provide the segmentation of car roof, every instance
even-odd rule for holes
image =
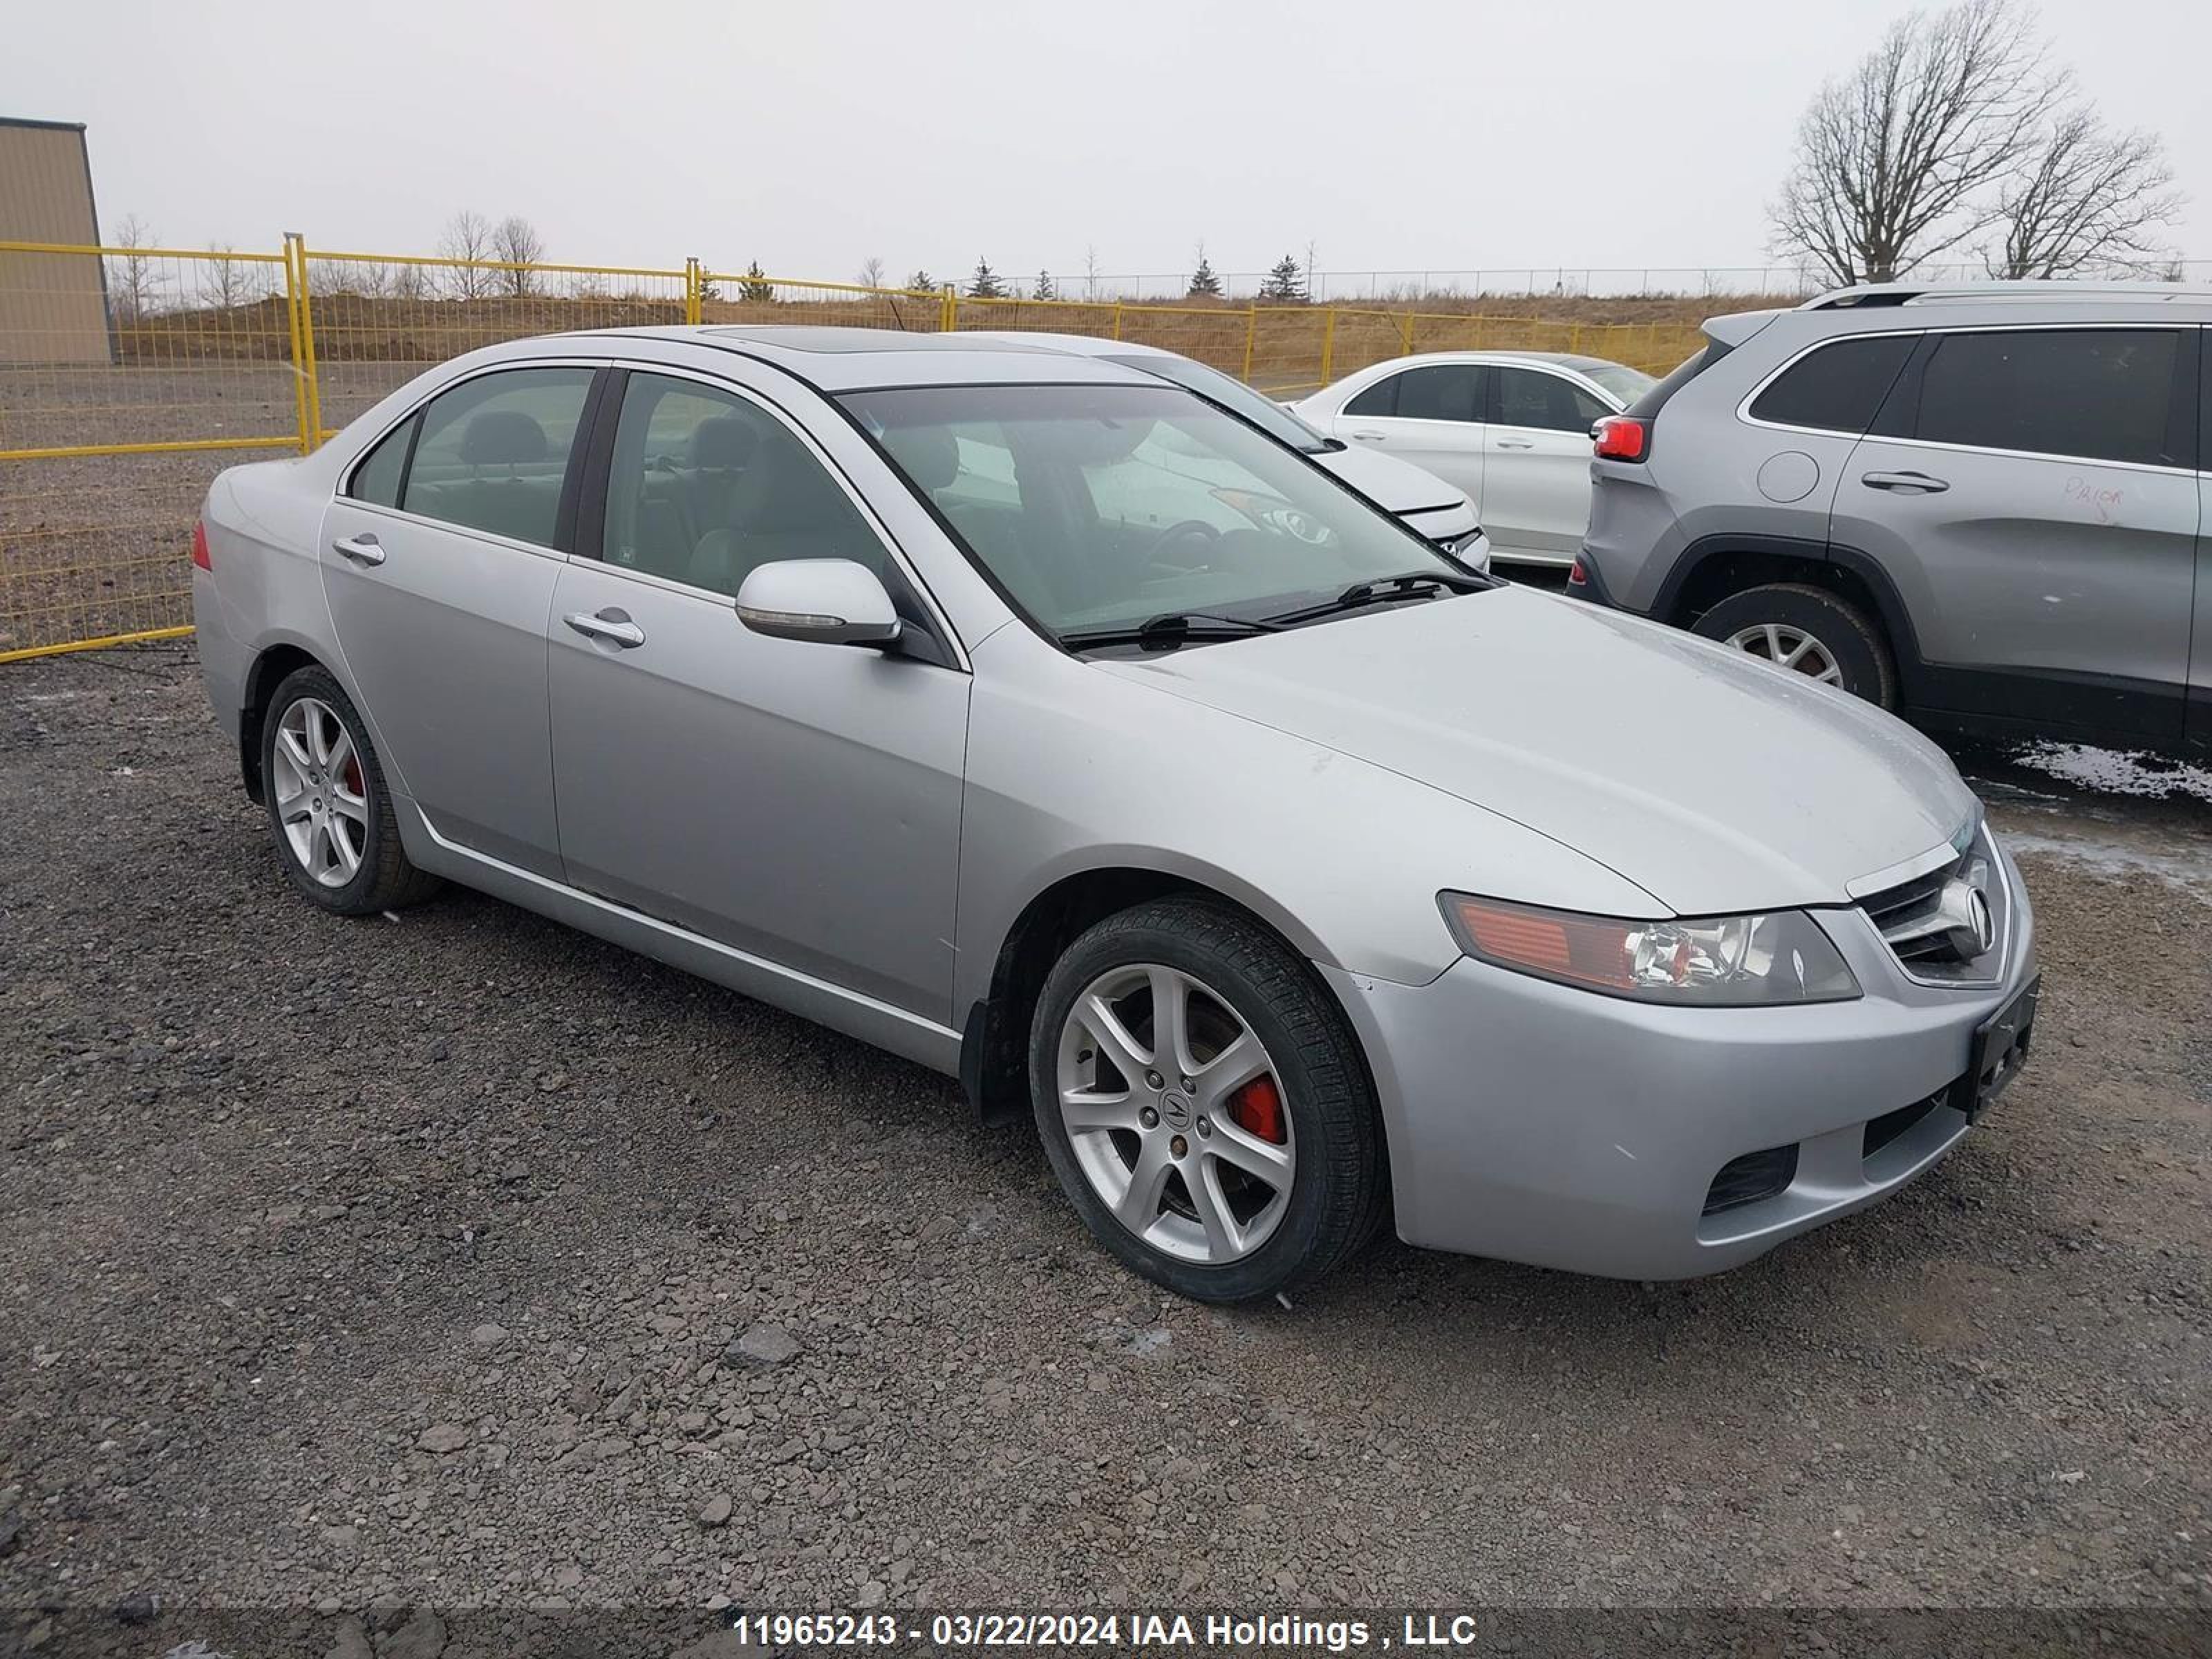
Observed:
[[[1784,315],[1812,317],[1821,328],[1849,329],[1856,319],[1863,326],[1915,329],[1988,322],[2023,323],[2142,321],[2175,325],[2212,321],[2212,286],[2142,282],[2104,282],[2060,278],[2038,281],[1988,281],[1939,285],[1906,282],[1853,286],[1819,295]]]
[[[1596,368],[1625,368],[1628,366],[1586,354],[1511,349],[1474,349],[1431,351],[1404,356],[1370,366],[1370,369],[1429,362],[1535,362],[1585,372]]]
[[[633,341],[730,352],[769,364],[825,392],[890,386],[982,383],[1116,383],[1158,388],[1158,378],[1064,351],[1006,338],[868,327],[797,325],[708,324],[591,331],[533,339]]]
[[[959,337],[994,341],[1012,345],[1024,345],[1089,357],[1154,356],[1169,357],[1182,355],[1150,345],[1092,336],[1028,331],[963,331]]]

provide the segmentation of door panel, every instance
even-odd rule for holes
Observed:
[[[1486,439],[1484,526],[1492,538],[1494,556],[1511,556],[1517,550],[1564,564],[1581,549],[1590,511],[1591,423],[1613,409],[1565,376],[1528,366],[1498,365],[1492,370]]]
[[[1871,437],[1854,449],[1834,500],[1832,540],[1871,556],[1893,578],[1912,618],[1923,655],[1932,665],[2026,675],[2125,682],[2128,728],[2169,739],[2179,735],[2179,693],[2188,677],[2201,482],[2192,476],[2114,464],[1975,452]],[[2011,711],[2029,717],[2040,711],[2025,702]]]
[[[2188,736],[2194,744],[2212,750],[2212,475],[2200,473],[2198,480],[2199,513],[2196,560],[2195,614],[2188,697]],[[2208,451],[2212,453],[2212,370],[2206,371],[2206,423],[2203,439]]]
[[[1464,490],[1482,514],[1486,458],[1481,416],[1486,393],[1486,369],[1480,364],[1421,364],[1380,380],[1350,398],[1334,422],[1334,435],[1356,447],[1382,450],[1419,466]]]
[[[562,848],[568,881],[596,894],[940,1023],[950,1023],[955,890],[969,679],[965,674],[878,651],[775,640],[746,630],[730,602],[579,558],[562,573],[553,608],[549,669]],[[643,635],[635,647],[580,633],[562,618],[608,613]]]

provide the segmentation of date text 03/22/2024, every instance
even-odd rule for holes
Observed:
[[[868,1647],[926,1641],[939,1648],[1026,1648],[1144,1647],[1320,1649],[1334,1654],[1365,1650],[1451,1649],[1470,1645],[1479,1638],[1478,1621],[1468,1614],[1407,1613],[1391,1620],[1328,1619],[1303,1615],[1159,1613],[1109,1613],[942,1612],[910,1624],[889,1613],[805,1614],[753,1613],[738,1615],[732,1623],[749,1644]]]

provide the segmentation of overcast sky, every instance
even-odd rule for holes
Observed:
[[[957,277],[985,255],[1003,275],[1079,274],[1089,246],[1109,273],[1182,272],[1202,237],[1217,270],[1250,271],[1315,241],[1321,270],[1759,265],[1767,260],[1765,217],[1807,99],[1910,7],[1895,0],[1787,5],[1778,0],[1443,0],[1397,4],[1339,0],[956,0],[477,3],[146,3],[139,0],[12,0],[0,64],[0,113],[86,122],[104,230],[135,212],[171,244],[270,246],[289,228],[322,247],[427,252],[453,209],[532,218],[555,258],[625,264],[761,263],[775,275],[848,280],[865,257]],[[2212,6],[2204,0],[2045,0],[2053,50],[2112,118],[2161,130],[2191,203],[2175,239],[2188,254],[2212,258]]]

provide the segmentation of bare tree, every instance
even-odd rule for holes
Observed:
[[[155,238],[150,228],[135,213],[126,216],[113,235],[112,245],[126,252],[107,261],[107,283],[112,305],[119,321],[134,325],[152,312],[164,278],[146,249],[155,245]]]
[[[242,307],[260,297],[261,287],[254,264],[234,258],[234,245],[209,243],[209,252],[215,257],[203,263],[203,276],[200,286],[202,302],[210,308],[227,310]]]
[[[870,256],[862,262],[858,275],[860,285],[874,290],[882,287],[886,270],[885,261],[878,256]]]
[[[430,297],[430,284],[425,266],[404,262],[394,266],[388,285],[389,295],[396,300],[419,301]]]
[[[1101,276],[1100,263],[1095,245],[1086,245],[1084,269],[1087,300],[1096,301],[1098,297],[1098,286]]]
[[[1848,76],[1826,83],[1800,122],[1797,158],[1771,212],[1777,252],[1803,258],[1840,283],[1893,281],[1899,273],[1984,231],[1998,212],[1992,191],[2033,149],[2037,133],[2069,89],[2066,76],[2046,71],[2033,14],[2015,0],[1962,0],[1945,11],[1914,13],[1899,21]]]
[[[491,257],[493,230],[489,222],[471,210],[463,210],[452,216],[441,234],[439,246],[441,256],[448,259],[468,262],[481,261]],[[497,274],[477,264],[465,263],[450,268],[450,281],[456,297],[469,301],[488,297],[495,289]]]
[[[512,266],[528,266],[544,259],[545,250],[544,240],[529,220],[512,214],[502,219],[491,233],[491,249],[495,258]],[[496,273],[499,283],[512,298],[526,298],[532,293],[536,273],[526,269],[507,269]]]
[[[2113,131],[2093,110],[2077,104],[2061,112],[2034,152],[1998,196],[2000,240],[1984,260],[1993,276],[2008,278],[2047,278],[2098,265],[2155,273],[2172,255],[2154,234],[2182,205],[2160,137],[2143,131]]]

